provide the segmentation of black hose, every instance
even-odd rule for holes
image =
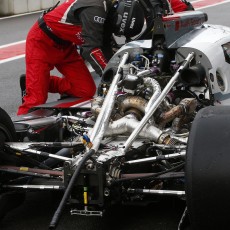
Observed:
[[[71,192],[74,185],[80,174],[82,168],[87,160],[94,154],[95,154],[95,150],[94,149],[90,149],[88,153],[85,154],[79,163],[79,164],[74,173],[68,185],[60,203],[55,213],[54,214],[49,226],[49,229],[55,229],[62,213],[63,211],[68,198],[69,198]]]
[[[49,159],[44,160],[41,164],[45,165],[51,168],[58,164],[59,163],[63,161],[61,160],[60,160],[52,158],[47,158]],[[64,148],[60,150],[56,153],[55,154],[55,155],[60,156],[69,157],[71,154],[71,149],[69,148]]]

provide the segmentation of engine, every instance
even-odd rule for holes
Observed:
[[[91,111],[84,115],[85,126],[89,124],[83,135],[85,146],[89,149],[94,149],[95,153],[90,160],[86,161],[71,197],[71,203],[75,205],[71,214],[90,215],[102,215],[104,208],[115,203],[137,204],[150,203],[156,200],[159,195],[175,195],[183,198],[185,194],[184,190],[183,169],[187,141],[192,122],[196,114],[200,109],[213,103],[207,80],[205,68],[201,64],[196,62],[194,53],[190,53],[183,62],[176,61],[176,50],[166,50],[160,46],[153,50],[147,49],[134,48],[128,43],[127,48],[117,53],[104,73],[99,87],[98,94],[91,102]],[[74,168],[67,164],[65,169],[66,181]],[[113,65],[119,56],[119,65]],[[72,116],[68,120],[78,120]]]

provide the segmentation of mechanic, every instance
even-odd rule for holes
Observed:
[[[51,8],[44,12],[30,30],[27,36],[26,43],[26,94],[23,98],[23,104],[19,107],[17,115],[27,114],[31,108],[37,105],[45,103],[48,97],[48,92],[54,93],[65,94],[76,97],[84,98],[88,99],[94,96],[96,89],[94,81],[83,59],[88,61],[97,73],[101,76],[108,61],[113,54],[111,46],[111,41],[112,33],[128,37],[132,37],[140,33],[144,24],[144,12],[138,0],[121,0],[117,1],[111,0],[67,0],[58,6]],[[180,0],[169,0],[172,5],[173,11],[176,12],[187,10],[188,5]],[[64,77],[51,76],[49,72],[54,69],[54,66]],[[81,47],[81,56],[78,52],[76,46]]]

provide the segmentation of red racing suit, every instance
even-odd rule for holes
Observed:
[[[108,59],[111,54],[110,48],[106,47],[106,37],[108,37],[109,29],[105,33],[104,24],[107,12],[107,2],[103,0],[68,0],[44,15],[35,23],[28,33],[26,41],[26,95],[24,98],[24,103],[19,107],[17,115],[28,113],[29,109],[34,106],[45,103],[48,96],[48,92],[54,93],[67,94],[75,97],[90,98],[94,96],[96,89],[94,81],[82,58],[77,52],[76,45],[82,46],[82,55],[92,66],[98,74],[101,74],[107,62],[105,57],[106,49],[108,49],[107,53]],[[64,77],[50,76],[50,72],[55,67]]]

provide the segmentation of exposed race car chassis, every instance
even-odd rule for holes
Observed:
[[[46,190],[63,191],[63,196],[50,224],[51,229],[56,227],[66,203],[70,204],[70,214],[93,216],[102,216],[107,207],[117,203],[128,204],[150,204],[159,196],[175,196],[186,200],[190,222],[194,229],[219,229],[220,222],[224,227],[228,224],[229,196],[228,174],[229,112],[228,101],[230,92],[228,75],[230,71],[229,61],[230,28],[203,24],[208,17],[202,12],[194,11],[156,19],[155,30],[152,40],[142,40],[128,43],[116,52],[105,69],[98,92],[99,95],[92,100],[69,98],[33,108],[29,114],[18,117],[12,121],[4,110],[0,110],[0,190],[1,194],[19,194],[23,191]],[[182,222],[178,228],[182,229]]]

